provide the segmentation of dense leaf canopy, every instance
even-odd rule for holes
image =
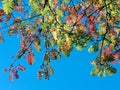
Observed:
[[[81,50],[89,46],[88,51],[89,52],[98,52],[98,54],[95,60],[91,61],[91,64],[95,67],[91,70],[90,74],[93,76],[95,75],[102,76],[111,75],[117,72],[116,68],[113,67],[112,64],[116,64],[116,62],[118,62],[120,58],[120,45],[119,47],[120,41],[120,0],[1,0],[0,2],[2,6],[0,9],[0,42],[4,42],[4,36],[3,38],[4,31],[5,33],[8,27],[9,31],[8,29],[8,36],[17,35],[15,34],[20,35],[20,49],[17,54],[16,58],[14,60],[10,65],[9,69],[5,69],[4,72],[8,71],[10,72],[10,76],[9,77],[11,81],[13,78],[18,78],[18,72],[19,70],[24,71],[25,69],[26,68],[21,65],[17,65],[17,69],[15,62],[23,56],[27,56],[26,57],[28,64],[32,65],[35,60],[34,57],[34,52],[33,48],[36,48],[36,51],[39,52],[41,51],[41,48],[45,48],[46,52],[44,54],[44,58],[43,63],[40,68],[40,70],[38,73],[38,78],[41,79],[43,75],[48,81],[50,74],[54,74],[54,72],[51,65],[50,64],[52,60],[56,60],[60,58],[61,58],[62,55],[67,56],[69,56],[71,51],[76,48],[77,50]],[[44,44],[44,47],[41,47],[41,44]]]

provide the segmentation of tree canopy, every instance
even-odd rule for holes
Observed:
[[[40,61],[44,63],[40,66],[40,70],[38,73],[38,78],[40,79],[44,76],[46,80],[50,80],[49,79],[50,74],[54,74],[54,71],[50,63],[62,57],[62,55],[67,56],[67,57],[71,54],[69,53],[75,49],[80,50],[80,51],[89,46],[88,51],[89,52],[98,52],[98,54],[94,60],[90,62],[93,66],[93,68],[90,73],[92,76],[99,75],[97,76],[102,76],[111,75],[117,72],[117,69],[113,67],[113,64],[115,64],[120,61],[120,5],[120,0],[0,0],[0,6],[1,4],[0,13],[0,42],[4,42],[5,41],[3,36],[4,32],[8,31],[8,36],[17,35],[21,36],[20,37],[20,49],[17,53],[16,58],[14,58],[14,61],[10,64],[9,68],[4,69],[4,72],[8,71],[10,74],[9,78],[12,82],[13,78],[13,77],[17,79],[20,76],[18,74],[19,70],[24,71],[26,68],[21,65],[22,64],[16,65],[16,63],[21,57],[25,56],[28,63],[28,64],[32,65],[35,60],[34,56],[34,52],[39,52],[44,48],[46,51],[43,56],[44,58]],[[41,48],[41,44],[44,44],[44,47],[42,47]],[[36,47],[36,51],[32,49]]]

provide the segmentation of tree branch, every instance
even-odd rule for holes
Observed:
[[[40,37],[40,35],[42,31],[42,30],[41,28],[38,32],[38,35],[35,36],[33,40],[29,42],[29,44],[27,48],[23,48],[20,52],[20,55],[18,52],[18,55],[16,59],[14,60],[10,66],[13,66],[14,63],[26,53],[26,52],[32,45],[37,38],[39,35]]]
[[[42,14],[37,14],[39,15],[36,15],[32,17],[21,20],[17,22],[11,23],[11,24],[4,27],[0,28],[1,30],[9,27],[17,23],[22,23],[20,22],[26,21],[33,18],[38,17]]]

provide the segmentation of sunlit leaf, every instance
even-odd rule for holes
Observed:
[[[64,15],[64,12],[58,9],[56,9],[56,14],[61,17],[65,16]]]
[[[49,66],[45,68],[47,69],[47,70],[50,74],[54,74],[54,73],[53,69]]]
[[[81,46],[77,45],[76,48],[78,50],[82,50],[83,48],[83,46]]]
[[[40,38],[37,38],[34,43],[34,46],[38,52],[39,51],[41,50],[40,43]]]

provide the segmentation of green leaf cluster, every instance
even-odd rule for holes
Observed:
[[[6,14],[8,14],[12,12],[14,5],[14,0],[4,0],[2,1],[3,5],[3,8]]]
[[[106,69],[95,68],[91,70],[90,75],[94,76],[97,75],[101,77],[102,76],[106,77],[106,75],[110,76],[118,71],[114,68]]]

